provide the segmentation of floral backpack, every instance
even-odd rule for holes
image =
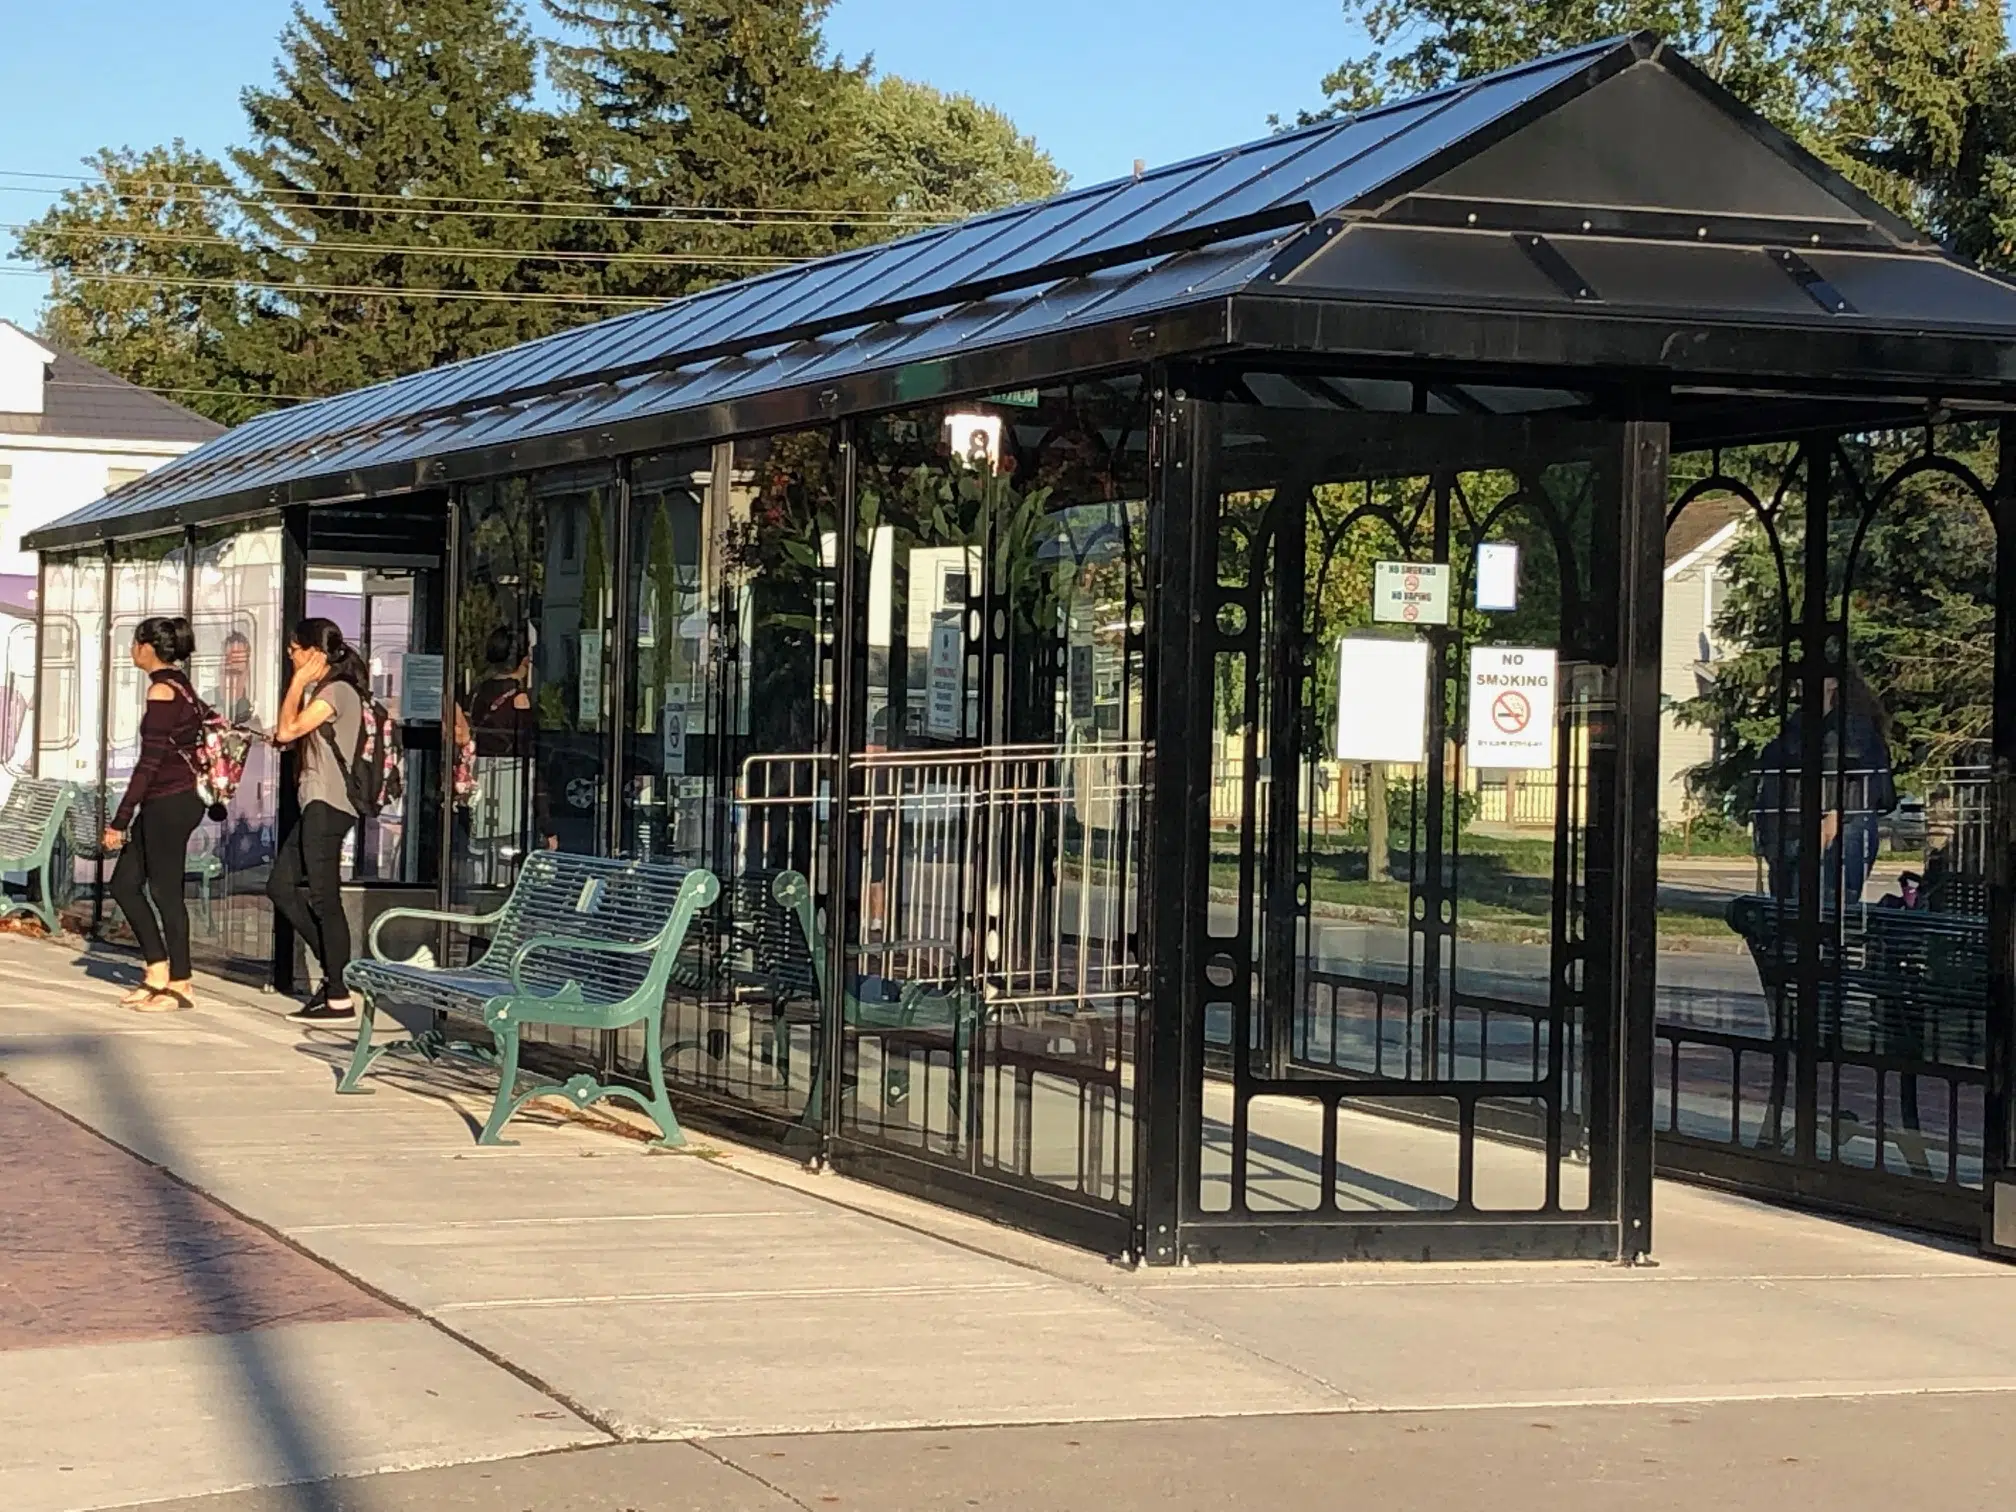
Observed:
[[[249,732],[228,722],[179,679],[171,685],[196,711],[200,728],[194,744],[182,752],[196,779],[196,792],[209,809],[211,819],[221,821],[240,784],[253,737]]]

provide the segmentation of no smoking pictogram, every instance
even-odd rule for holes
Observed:
[[[1491,713],[1493,722],[1500,731],[1506,734],[1516,734],[1525,730],[1531,718],[1531,706],[1526,696],[1515,690],[1507,690],[1497,695],[1492,705]]]

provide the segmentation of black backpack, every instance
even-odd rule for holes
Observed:
[[[361,715],[357,750],[346,760],[337,740],[334,719],[320,727],[325,740],[344,777],[347,796],[360,819],[375,818],[403,797],[403,772],[394,723],[382,702],[360,693]]]

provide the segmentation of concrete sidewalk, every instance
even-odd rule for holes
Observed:
[[[1430,1412],[1433,1433],[1467,1415],[1485,1442],[1506,1423],[1585,1407],[1659,1438],[1673,1411],[1837,1413],[1836,1396],[1994,1416],[2016,1407],[2015,1273],[1959,1251],[1662,1184],[1658,1270],[1578,1265],[1300,1268],[1126,1273],[1087,1256],[714,1140],[675,1155],[560,1117],[514,1123],[518,1149],[478,1150],[472,1130],[486,1090],[437,1071],[387,1077],[371,1099],[332,1096],[337,1035],[305,1033],[269,1001],[219,988],[197,1013],[156,1019],[125,1013],[65,947],[0,935],[0,1072],[34,1104],[0,1162],[73,1174],[36,1184],[46,1214],[66,1183],[91,1206],[154,1216],[80,1248],[175,1254],[138,1285],[192,1291],[190,1306],[119,1310],[140,1271],[63,1259],[36,1272],[68,1300],[11,1332],[0,1290],[0,1508],[40,1512],[211,1497],[222,1508],[459,1506],[560,1508],[815,1505],[1145,1506],[1152,1485],[1194,1488],[1194,1506],[1239,1504],[1224,1476],[1172,1474],[1186,1447],[1236,1463],[1270,1443],[1291,1461],[1409,1452],[1408,1439],[1362,1414]],[[1033,1500],[941,1499],[925,1468],[955,1444],[962,1466],[997,1457]],[[0,1237],[12,1251],[36,1225],[8,1218],[22,1179],[0,1186]],[[608,1500],[632,1473],[656,1478],[653,1500]],[[1081,1450],[1096,1442],[1126,1483],[1098,1481]],[[249,1488],[330,1483],[313,1501]],[[282,1304],[311,1299],[312,1321]]]

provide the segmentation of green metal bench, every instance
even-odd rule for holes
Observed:
[[[26,911],[39,918],[51,935],[58,933],[58,895],[54,875],[59,838],[75,797],[72,786],[59,780],[24,777],[17,778],[0,810],[0,872],[28,874],[31,893],[27,898],[6,900],[0,907],[0,916]]]
[[[93,786],[73,785],[73,801],[65,822],[65,829],[69,850],[76,859],[90,861],[116,861],[117,852],[107,849],[102,842],[108,813],[103,790]],[[206,934],[213,928],[213,905],[215,885],[225,872],[223,861],[213,853],[190,854],[185,863],[184,878],[196,880],[198,887],[198,921]]]
[[[841,1002],[844,1026],[871,1033],[949,1032],[951,1043],[952,1071],[950,1098],[955,1121],[962,1102],[964,1079],[974,1037],[984,1009],[979,994],[971,989],[937,990],[917,981],[903,984],[895,1001],[880,1001],[843,991]],[[828,1001],[828,969],[823,936],[809,883],[802,873],[790,869],[777,874],[771,886],[776,902],[796,917],[821,1002]],[[815,1071],[803,1119],[809,1125],[823,1118],[823,1056],[821,1068]],[[885,1102],[896,1103],[908,1094],[908,1071],[897,1069],[885,1074],[883,1093]],[[780,1044],[777,1050],[780,1066],[787,1047]]]
[[[360,1080],[385,1053],[413,1049],[431,1060],[446,1055],[470,1056],[498,1066],[499,1090],[479,1142],[495,1146],[508,1119],[534,1097],[557,1093],[581,1108],[606,1097],[626,1097],[656,1121],[664,1147],[685,1143],[664,1083],[663,1008],[671,973],[696,915],[716,901],[720,887],[712,872],[550,852],[529,855],[501,909],[479,916],[411,909],[390,910],[373,922],[369,959],[350,963],[344,981],[361,999],[359,1033],[339,1093],[361,1093]],[[518,1090],[522,1027],[529,1023],[583,1030],[613,1030],[644,1024],[650,1095],[583,1074]],[[489,933],[482,957],[463,967],[430,967],[387,959],[379,945],[383,929],[398,919],[435,922]],[[373,1044],[375,1011],[392,1002],[482,1022],[492,1035],[495,1050],[481,1053],[451,1042],[441,1028]]]

